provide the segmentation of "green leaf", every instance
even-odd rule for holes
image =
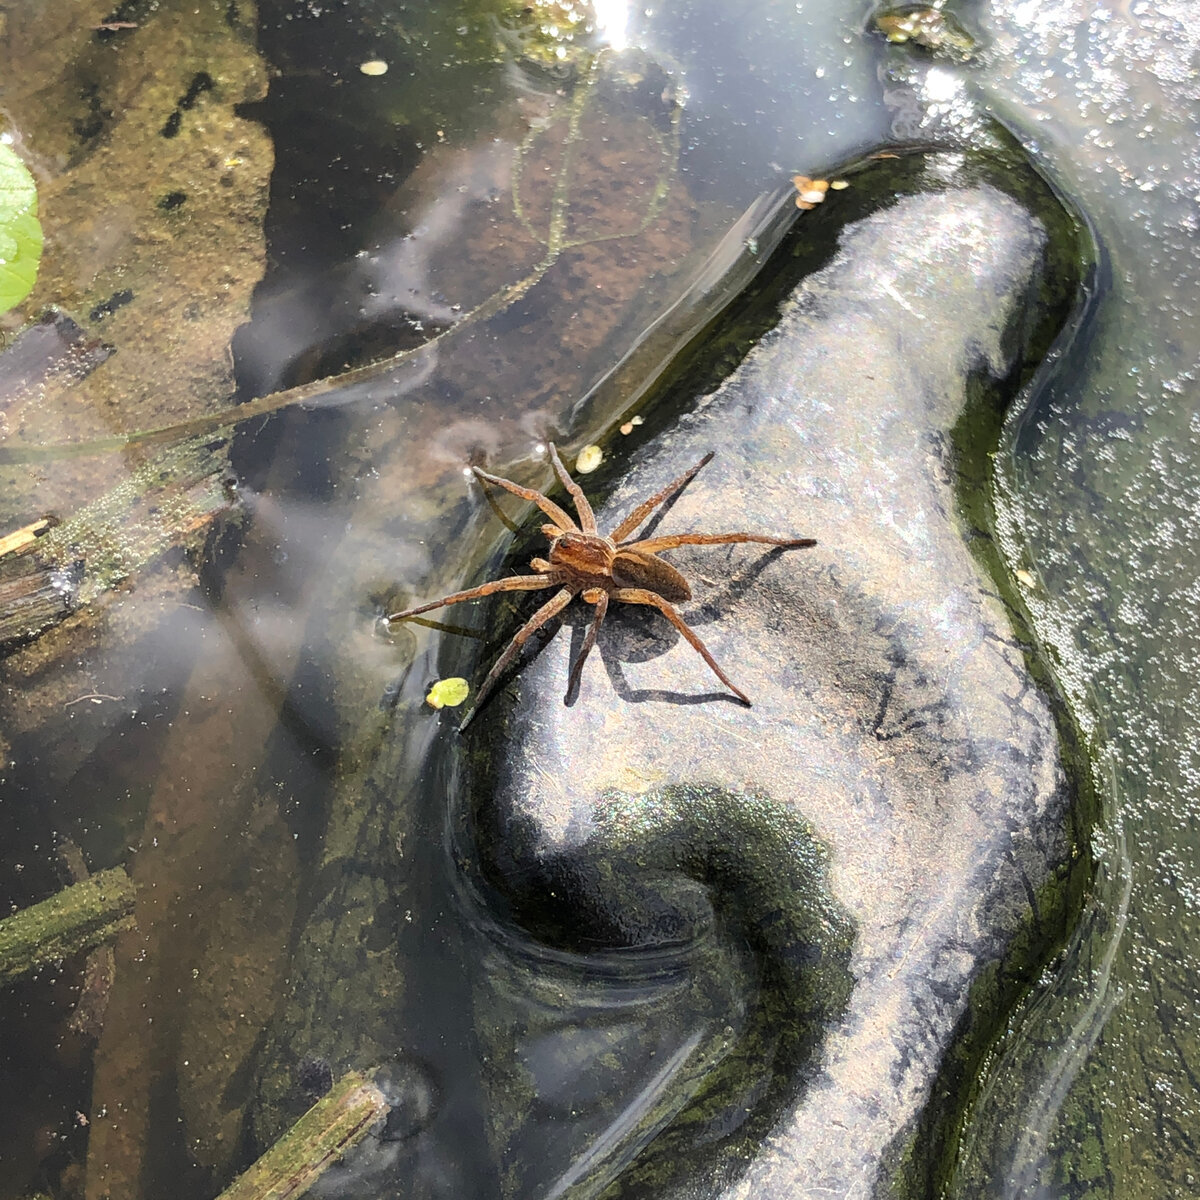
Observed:
[[[25,165],[8,144],[0,143],[0,315],[12,308],[27,296],[34,286],[41,255],[43,240],[41,225],[37,218],[37,195],[35,181]]]

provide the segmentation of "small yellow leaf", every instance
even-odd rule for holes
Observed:
[[[1034,575],[1026,569],[1017,569],[1015,573],[1018,582],[1027,588],[1032,588],[1036,586],[1036,580]]]
[[[456,707],[460,705],[467,699],[469,692],[469,683],[462,677],[451,677],[435,683],[426,697],[426,703],[437,710],[447,706]]]

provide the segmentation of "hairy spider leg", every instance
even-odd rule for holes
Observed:
[[[538,590],[563,582],[556,572],[527,576],[514,576],[488,582],[474,588],[450,594],[436,601],[387,615],[383,621],[390,623],[442,607],[449,606],[466,600],[484,597],[501,591]]]
[[[700,639],[690,628],[672,605],[658,594],[645,589],[616,589],[612,594],[613,598],[621,602],[651,606],[657,608],[677,629],[703,658],[717,676],[747,707],[751,706],[751,702],[747,695],[737,688],[717,664]]]
[[[478,691],[471,711],[460,726],[460,732],[464,731],[481,707],[498,678],[532,635],[567,606],[576,593],[576,588],[564,587],[534,613],[527,623],[515,634],[508,646],[493,666]]]
[[[599,629],[606,615],[610,594],[602,589],[590,589],[583,594],[583,598],[596,606],[595,617],[588,629],[579,653],[570,671],[564,701],[570,696],[578,684],[584,664],[596,642]]]
[[[710,451],[695,465],[661,490],[636,507],[613,531],[610,536],[613,541],[617,542],[637,528],[653,510],[671,498],[685,486],[705,466],[713,459],[716,451]]]
[[[514,495],[534,503],[564,532],[579,531],[579,526],[563,509],[543,494],[533,489],[523,487],[511,481],[484,471],[478,467],[472,467],[474,474],[480,479],[504,488]]]
[[[814,546],[818,543],[812,538],[789,539],[748,533],[728,533],[724,534],[683,534],[662,536],[621,544],[620,549],[637,549],[651,553],[684,545],[706,545],[740,543],[757,543],[790,548],[801,548]]]
[[[571,496],[579,516],[579,522],[582,532],[593,535],[597,534],[597,526],[592,508],[579,485],[570,475],[562,462],[554,443],[549,443],[550,458],[554,469],[560,481]]]

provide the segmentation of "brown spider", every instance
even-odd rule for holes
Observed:
[[[552,521],[541,527],[550,544],[548,559],[533,558],[530,565],[537,574],[505,577],[383,618],[388,624],[446,606],[504,591],[538,590],[556,586],[560,588],[518,631],[486,677],[463,728],[472,720],[502,672],[534,633],[563,610],[576,595],[596,607],[595,615],[568,678],[567,697],[573,692],[611,600],[655,607],[675,626],[730,691],[749,707],[750,699],[730,681],[672,604],[691,599],[691,588],[679,571],[657,556],[657,552],[683,545],[704,545],[753,542],[788,548],[811,547],[817,543],[811,538],[788,539],[747,533],[679,534],[623,542],[658,507],[674,496],[715,456],[710,451],[697,464],[634,509],[607,537],[598,534],[593,510],[578,484],[570,477],[552,443],[549,447],[553,468],[575,504],[579,519],[578,525],[560,506],[539,492],[473,467],[475,476],[536,504]]]

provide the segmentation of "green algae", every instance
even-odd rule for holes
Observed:
[[[892,1149],[898,1196],[916,1199],[946,1195],[957,1170],[961,1139],[972,1121],[973,1108],[986,1093],[988,1069],[1004,1054],[1007,1040],[1044,980],[1044,971],[1070,939],[1083,909],[1096,868],[1088,844],[1101,809],[1094,771],[1096,753],[1066,701],[1054,673],[1054,659],[1036,636],[1021,592],[1034,581],[1022,563],[1008,562],[997,540],[994,461],[1013,403],[1076,337],[1089,304],[1087,282],[1097,254],[1085,221],[1028,162],[1014,138],[998,125],[990,131],[991,154],[1003,170],[998,183],[1041,221],[1048,235],[1035,303],[1020,326],[1007,334],[1022,351],[1000,388],[976,378],[969,382],[968,401],[950,433],[959,521],[971,553],[1001,599],[1030,674],[1049,701],[1057,726],[1060,754],[1071,797],[1066,813],[1071,855],[1035,893],[1002,957],[988,967],[972,986],[969,1004],[917,1131]]]
[[[802,1090],[816,1064],[825,1033],[843,1011],[854,983],[848,967],[855,940],[855,924],[829,890],[827,849],[790,806],[758,792],[736,793],[712,786],[673,785],[640,795],[609,793],[597,805],[594,834],[564,862],[537,863],[537,849],[520,845],[520,831],[488,831],[481,811],[480,869],[485,880],[492,879],[496,859],[506,863],[504,879],[494,879],[505,912],[535,944],[578,956],[583,981],[570,1005],[603,1004],[604,976],[599,967],[588,984],[588,958],[610,952],[646,956],[648,971],[668,972],[674,956],[683,983],[657,1021],[689,1048],[667,1084],[644,1106],[618,1087],[608,1118],[623,1129],[619,1144],[578,1151],[587,1164],[574,1183],[588,1195],[654,1196],[693,1173],[718,1177],[751,1157],[786,1105]],[[508,1165],[507,1192],[519,1193],[540,1168],[512,1153],[538,1089],[512,1050],[503,1013],[481,996],[479,1037],[485,1046],[495,1155]],[[593,1039],[582,1025],[558,1043],[563,1077],[583,1076],[595,1069]],[[608,1046],[608,1069],[614,1079],[636,1079],[646,1060],[646,1042],[626,1035]],[[500,968],[513,976],[495,989],[505,995],[539,990],[517,955]],[[649,993],[639,1007],[639,1021],[650,1027],[657,1002]],[[625,1102],[635,1105],[627,1121],[616,1109]]]

